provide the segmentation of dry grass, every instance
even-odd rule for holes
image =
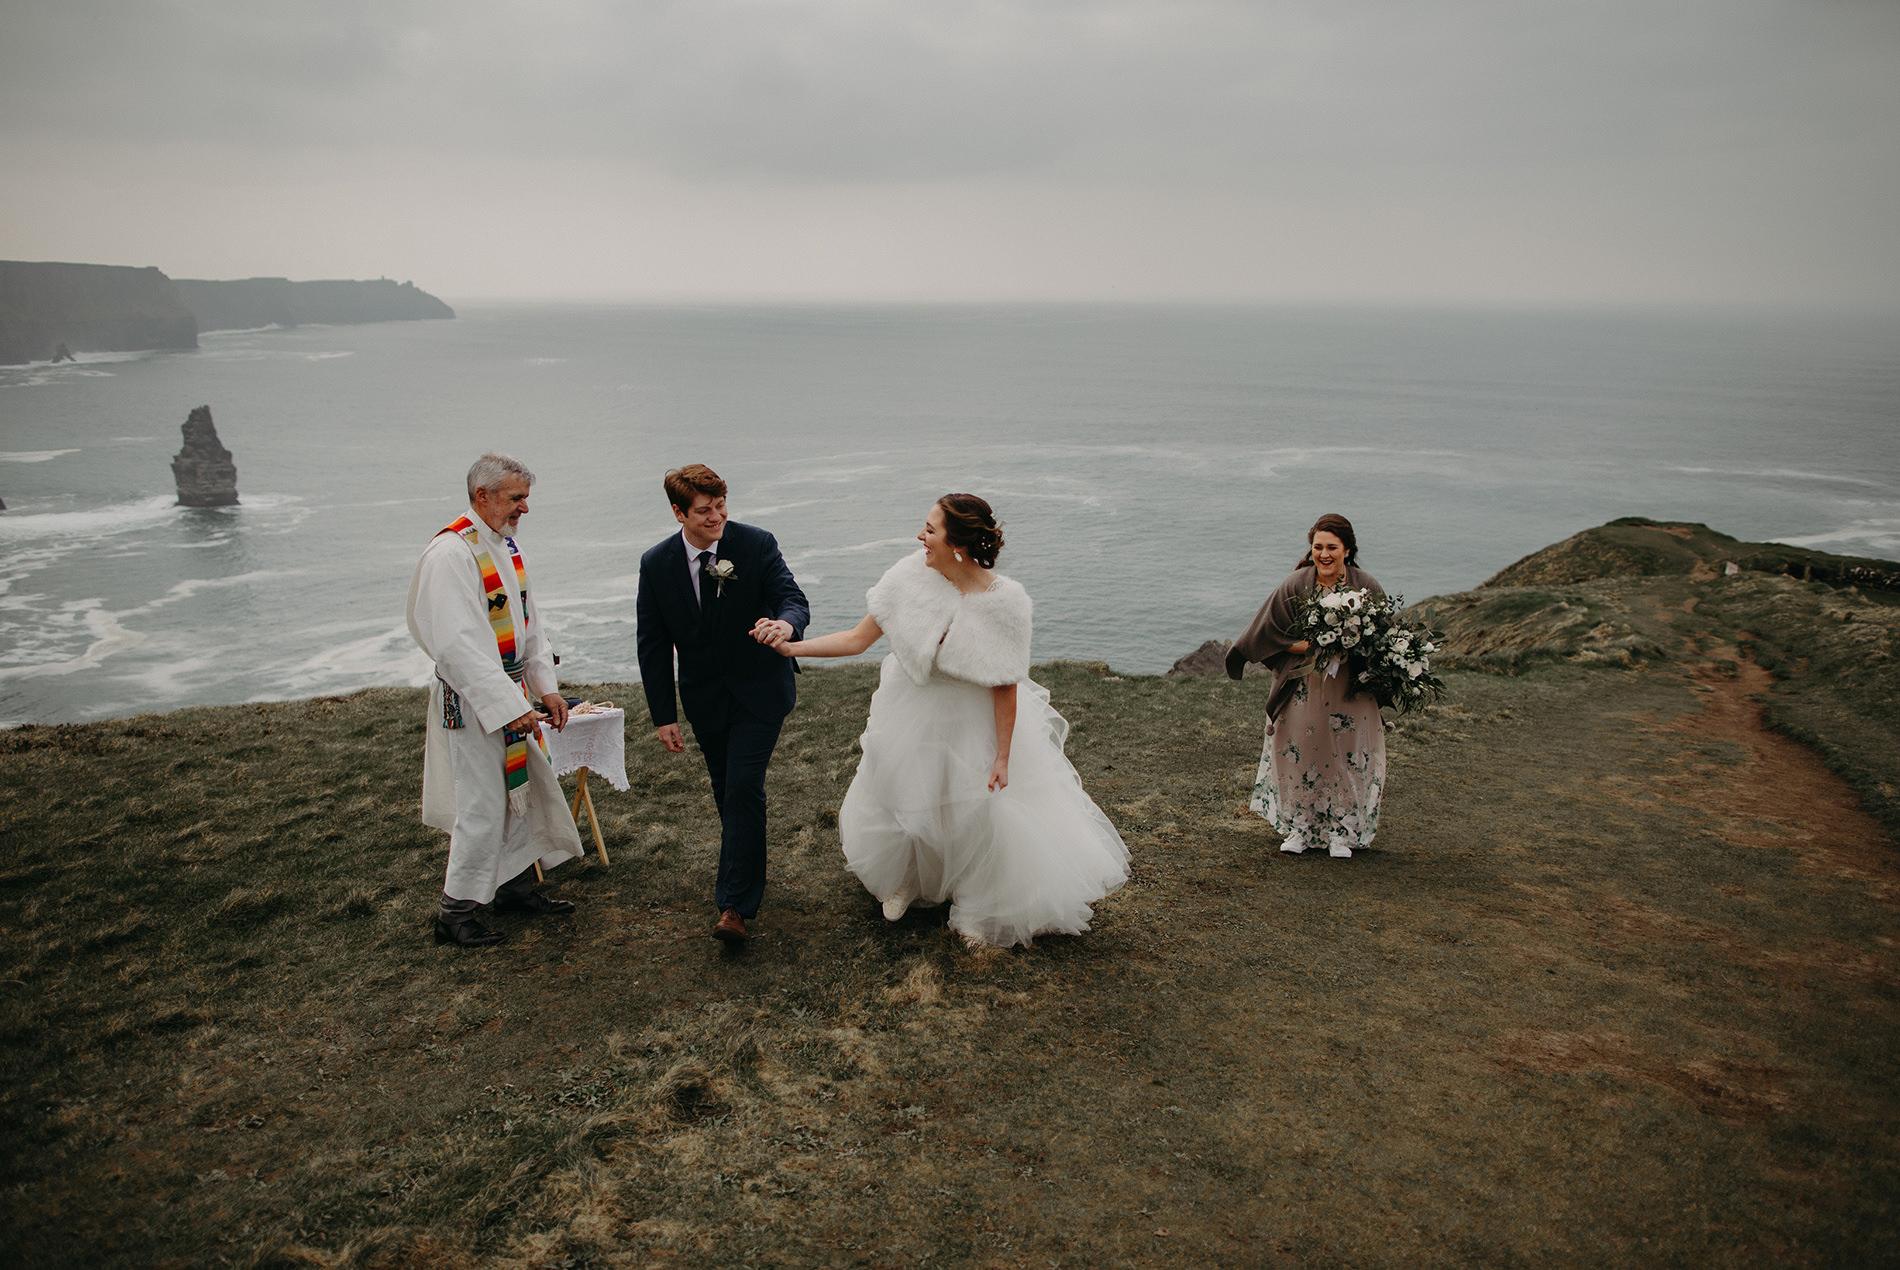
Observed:
[[[757,940],[733,954],[708,937],[716,829],[700,766],[629,736],[630,793],[599,792],[614,866],[568,865],[554,887],[582,905],[574,919],[499,918],[512,940],[478,954],[434,947],[427,934],[443,846],[415,820],[422,698],[400,692],[9,733],[0,787],[1,1119],[11,1257],[31,1265],[716,1266],[1869,1264],[1895,1261],[1899,873],[1890,840],[1811,754],[1760,723],[1760,680],[1707,600],[1691,613],[1660,578],[1642,620],[1659,653],[1625,667],[1550,660],[1515,677],[1453,673],[1448,701],[1394,732],[1381,847],[1347,861],[1285,856],[1246,808],[1266,683],[1124,677],[1072,663],[1037,669],[1075,726],[1070,756],[1134,850],[1135,876],[1087,935],[1012,954],[968,954],[929,909],[889,925],[841,865],[834,823],[873,678],[868,667],[810,672],[773,769],[773,874]]]

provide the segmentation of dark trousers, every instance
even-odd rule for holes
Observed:
[[[438,913],[443,920],[452,924],[468,920],[480,906],[479,901],[454,899],[444,892],[440,896]],[[538,882],[532,864],[515,877],[498,886],[497,898],[504,894],[513,899],[519,899],[534,889]]]
[[[766,720],[753,715],[734,699],[720,730],[693,729],[709,772],[714,800],[722,821],[721,854],[715,888],[715,907],[722,911],[731,907],[747,920],[757,916],[766,882],[766,771],[782,727],[782,720]]]

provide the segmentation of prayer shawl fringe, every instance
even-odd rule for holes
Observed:
[[[906,675],[919,685],[928,682],[932,672],[990,688],[1024,681],[1029,669],[1032,603],[1025,589],[1013,580],[997,574],[989,591],[964,596],[955,585],[925,564],[922,549],[898,561],[867,593],[868,610],[891,643],[892,651]]]

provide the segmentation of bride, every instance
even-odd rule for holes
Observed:
[[[934,504],[919,535],[924,548],[896,562],[867,594],[869,613],[855,628],[797,642],[762,627],[756,637],[787,656],[832,657],[861,654],[883,635],[891,641],[861,740],[863,758],[838,814],[847,864],[895,922],[912,902],[951,903],[949,923],[970,945],[1028,946],[1038,934],[1086,932],[1095,902],[1119,888],[1127,878],[1128,852],[1114,828],[1087,796],[1063,749],[1069,725],[1050,705],[1048,691],[1028,678],[1032,602],[1019,583],[991,572],[1004,540],[987,501],[970,494],[946,494]]]

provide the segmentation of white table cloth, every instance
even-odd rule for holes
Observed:
[[[615,790],[624,792],[631,787],[625,771],[624,744],[624,708],[614,708],[597,714],[570,715],[564,730],[558,732],[544,724],[542,733],[548,744],[550,758],[557,776],[565,775],[582,768],[607,781]]]

